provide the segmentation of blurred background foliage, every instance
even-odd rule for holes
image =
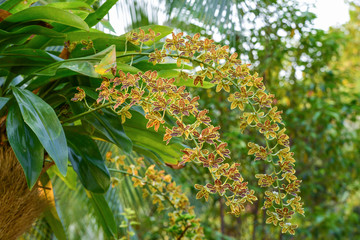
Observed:
[[[308,7],[299,1],[253,0],[234,0],[230,1],[210,0],[199,1],[187,0],[153,0],[118,1],[114,13],[109,14],[108,21],[104,21],[97,27],[113,33],[119,24],[124,31],[151,24],[164,24],[190,34],[200,33],[204,36],[213,38],[220,43],[230,45],[231,49],[240,53],[243,61],[252,64],[252,69],[262,76],[269,91],[275,94],[290,136],[292,148],[295,153],[297,176],[303,180],[301,196],[305,203],[306,216],[296,219],[299,226],[295,239],[360,239],[360,183],[359,179],[360,163],[358,159],[360,142],[359,112],[360,108],[360,2],[350,1],[350,21],[343,25],[326,31],[315,28],[312,23],[317,16],[308,11]],[[256,204],[249,206],[244,214],[237,218],[225,214],[224,203],[219,199],[211,199],[206,203],[202,201],[194,201],[195,192],[192,186],[207,177],[202,171],[188,164],[183,170],[174,170],[164,167],[183,186],[202,221],[207,239],[288,239],[292,237],[282,235],[271,226],[265,224],[265,212]],[[209,109],[215,124],[222,126],[222,138],[229,143],[233,158],[242,164],[242,175],[256,189],[255,173],[264,172],[264,166],[254,162],[247,155],[246,138],[252,138],[251,133],[242,134],[238,125],[238,116],[229,110],[225,94],[207,90],[193,88],[193,93],[201,96],[201,105]],[[157,233],[166,223],[159,215],[154,216],[152,206],[132,185],[130,179],[119,177],[119,188],[111,188],[105,196],[118,223],[126,219],[121,213],[127,208],[136,209],[137,219],[141,224],[132,227],[135,234],[131,239],[162,239]],[[66,185],[54,182],[55,193],[68,198],[59,198],[58,203],[64,224],[70,235],[69,239],[102,239],[103,235],[91,213],[81,207],[89,203],[83,188],[71,192]],[[44,223],[40,220],[25,238],[30,238],[35,235],[47,239]],[[103,146],[103,153],[112,148],[113,153],[121,155],[120,150],[112,146]],[[133,158],[126,159],[131,162]]]

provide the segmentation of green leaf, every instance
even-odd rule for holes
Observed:
[[[103,39],[109,38],[110,39],[116,39],[119,37],[109,34],[108,34],[101,32],[89,32],[79,31],[76,31],[72,32],[66,33],[66,39],[64,40],[69,40],[70,42],[77,41],[85,40],[89,40],[89,39],[93,41],[100,38]],[[56,43],[58,43],[57,41]]]
[[[206,81],[203,82],[203,86],[200,85],[202,84],[198,84],[195,86],[193,82],[193,79],[184,79],[183,77],[179,77],[180,73],[178,70],[170,69],[166,70],[162,70],[158,71],[158,75],[159,77],[168,78],[174,78],[176,79],[174,83],[174,85],[179,86],[184,86],[191,87],[202,88],[206,89],[211,88],[215,85],[214,84]]]
[[[65,68],[73,71],[86,76],[97,78],[101,77],[100,76],[96,71],[95,73],[95,65],[99,62],[97,61],[73,61],[71,62],[66,62],[60,65],[59,68]]]
[[[80,17],[67,11],[60,9],[52,7],[44,6],[34,6],[36,7],[31,7],[23,10],[8,17],[4,22],[10,23],[27,22],[39,20],[46,21],[54,22],[84,30],[88,31],[89,27]]]
[[[104,196],[99,194],[92,193],[88,191],[86,191],[87,195],[89,198],[94,208],[96,216],[101,224],[106,235],[111,239],[117,237],[117,227],[116,223],[115,218]]]
[[[78,41],[91,39],[93,42],[93,46],[97,51],[101,51],[107,48],[112,45],[115,45],[117,51],[124,51],[125,49],[125,43],[126,41],[122,39],[119,39],[119,37],[108,34],[91,32],[89,33],[84,33],[79,35],[79,34],[68,36],[69,38],[80,39]],[[82,45],[78,45],[71,53],[71,57],[75,58],[76,57],[88,56],[92,54],[93,54],[93,49],[85,50],[81,49],[84,47]],[[134,50],[138,51],[139,47],[132,44],[128,42],[127,45],[127,50],[131,51]],[[58,42],[60,41],[56,41],[56,43]]]
[[[23,1],[21,0],[8,0],[4,2],[0,5],[0,9],[2,9],[8,11],[9,11],[21,2]]]
[[[73,168],[78,175],[81,182],[87,190],[96,193],[105,193],[108,189],[110,185],[110,174],[100,153],[98,147],[94,141],[88,136],[80,134],[70,129],[65,128],[65,131],[69,148],[69,158],[72,164]]]
[[[97,73],[96,73],[94,69],[96,64],[97,64],[109,53],[113,50],[113,45],[102,51],[93,55],[75,59],[71,59],[53,63],[49,65],[34,73],[36,75],[50,76],[54,76],[60,68],[65,68],[84,75],[96,78],[98,78],[101,76]]]
[[[19,58],[23,60],[25,58],[35,62],[43,62],[47,64],[54,63],[52,62],[58,61],[62,61],[64,60],[50,53],[40,49],[28,49],[22,48],[24,49],[9,50],[3,53],[0,53],[0,56],[16,58]],[[17,61],[21,64],[26,65],[25,61]]]
[[[33,67],[40,68],[45,66],[47,65],[43,62],[39,62],[35,61],[34,62],[30,61],[20,61],[22,60],[18,57],[3,57],[2,59],[1,57],[0,68],[23,67]],[[11,73],[12,72],[15,70],[11,69]]]
[[[5,106],[9,99],[9,98],[4,97],[0,97],[0,110]]]
[[[90,14],[85,20],[86,23],[91,27],[95,26],[98,22],[102,20],[104,17],[118,0],[108,0],[100,6],[95,12]]]
[[[92,10],[92,7],[88,4],[84,2],[78,1],[72,1],[68,2],[54,2],[47,4],[47,6],[52,7],[64,9],[84,9]]]
[[[62,223],[57,213],[56,207],[51,204],[50,206],[51,207],[46,210],[45,209],[44,216],[46,221],[50,226],[50,227],[54,234],[57,240],[65,240],[67,239],[63,224]]]
[[[207,81],[204,81],[202,87],[200,83],[195,86],[193,82],[193,79],[185,79],[181,77],[182,78],[177,78],[175,82],[174,81],[174,85],[179,86],[185,86],[189,87],[202,88],[207,89],[211,88],[215,86],[216,85]],[[164,71],[161,71],[159,74],[160,76],[163,75],[168,74],[166,73],[160,73]],[[169,70],[167,71],[172,71],[170,70]]]
[[[167,70],[180,69],[184,68],[182,69],[192,70],[193,68],[192,66],[184,64],[184,67],[178,67],[176,63],[170,63],[158,64],[154,65],[147,60],[143,61],[141,61],[133,64],[133,66],[145,72],[146,71],[150,70],[155,71]]]
[[[170,69],[166,70],[161,70],[157,72],[159,77],[166,78],[178,78],[180,74],[180,71],[178,71],[173,69]]]
[[[35,184],[41,172],[43,164],[44,156],[44,150],[40,142],[37,137],[34,133],[25,123],[23,119],[19,108],[17,104],[13,104],[10,108],[8,113],[6,125],[7,136],[10,144],[24,171],[28,186],[31,189]]]
[[[123,129],[120,116],[108,110],[104,109],[103,108],[102,113],[96,112],[91,113],[86,117],[86,121],[95,127],[96,130],[101,133],[110,141],[122,149],[127,153],[130,153],[132,150],[132,142],[130,138],[126,135]]]
[[[116,32],[114,28],[112,26],[108,20],[102,19],[100,22],[102,26],[106,29],[107,29],[112,32],[114,33]]]
[[[97,51],[101,51],[108,48],[109,46],[114,45],[116,46],[116,51],[125,51],[125,39],[121,39],[117,36],[112,35],[101,32],[93,32],[76,31],[72,32],[66,33],[66,37],[62,38],[53,38],[51,45],[63,45],[64,41],[68,40],[71,42],[76,41],[89,40],[93,41],[93,46]],[[71,53],[71,57],[73,58],[92,55],[95,51],[92,49],[84,50],[82,44],[78,44],[75,48]],[[139,50],[139,47],[132,44],[128,42],[127,45],[127,50],[131,51],[134,50]]]
[[[57,211],[54,198],[52,185],[50,181],[49,174],[45,173],[41,175],[40,179],[42,186],[45,186],[52,190],[44,190],[46,193],[47,199],[52,201],[52,203],[48,205],[45,211],[44,212],[44,216],[46,221],[50,226],[51,229],[58,240],[65,240],[67,239],[65,231],[62,223],[57,212]],[[51,167],[48,171],[52,169]]]
[[[128,72],[131,73],[136,74],[141,71],[137,68],[133,66],[131,66],[127,64],[121,63],[117,63],[117,70],[121,70],[126,73]]]
[[[325,113],[326,114],[330,116],[334,119],[339,122],[341,122],[341,120],[340,116],[337,112],[329,110],[326,110]]]
[[[49,173],[50,178],[52,178],[56,175],[57,176],[72,190],[76,190],[77,180],[77,175],[76,173],[71,166],[68,166],[67,173],[67,174],[65,177],[61,174],[57,168],[52,167],[47,170],[48,175]]]
[[[102,76],[106,76],[113,77],[112,73],[111,72],[112,69],[116,69],[116,54],[115,45],[113,45],[109,47],[110,49],[109,53],[106,54],[99,64],[95,66],[95,72],[96,72]]]
[[[21,2],[12,8],[9,12],[13,14],[20,11],[30,7],[33,3],[39,1],[37,0],[25,0],[27,1],[22,0]]]
[[[47,37],[56,38],[64,38],[66,35],[62,33],[58,32],[48,28],[36,25],[32,25],[30,26],[26,26],[19,29],[15,31],[8,32],[3,30],[0,30],[0,35],[1,39],[0,41],[3,41],[8,38],[12,38],[16,36],[29,35],[33,34],[47,36]]]
[[[54,76],[50,77],[46,76],[39,76],[30,82],[29,86],[27,87],[29,90],[33,90],[39,87],[44,86],[50,82],[55,80],[78,74],[76,72],[65,69],[60,69],[60,70],[56,72]]]
[[[72,13],[78,16],[82,19],[84,20],[90,13],[89,12],[84,10],[79,10],[75,9],[70,11],[72,12]]]
[[[31,92],[27,90],[23,90],[12,86],[12,90],[20,108],[22,116],[25,122],[33,131],[36,135],[43,146],[50,156],[55,162],[60,172],[65,176],[66,174],[68,158],[67,155],[67,146],[64,132],[59,120],[56,115],[55,111],[45,102],[40,98]]]
[[[0,63],[0,67],[7,68],[16,75],[22,74],[23,75],[30,74],[55,62],[63,60],[62,59],[43,50],[37,49],[17,49],[15,50],[9,50],[0,54],[1,59]]]
[[[180,150],[184,149],[184,146],[178,142],[172,140],[168,145],[163,141],[163,137],[165,133],[165,129],[161,128],[156,132],[152,129],[147,129],[146,127],[147,121],[142,114],[131,110],[132,118],[128,120],[123,124],[126,135],[130,138],[136,148],[148,156],[153,158],[155,155],[157,160],[167,163],[173,164],[177,164],[178,160],[180,160],[182,154]]]
[[[79,60],[77,61],[63,61],[59,63],[48,65],[47,67],[40,70],[34,73],[34,75],[43,76],[55,76],[58,72],[58,70],[63,69],[67,69],[80,74],[91,77],[98,78],[101,76],[99,74],[95,72],[94,67],[98,62],[98,60]],[[73,75],[75,74],[70,74]]]
[[[18,47],[18,45],[24,44],[27,40],[29,36],[27,35],[20,35],[22,36],[18,36],[9,38],[5,38],[5,40],[3,41],[0,40],[1,44],[0,45],[0,52],[1,52],[7,47],[10,45],[13,47]]]

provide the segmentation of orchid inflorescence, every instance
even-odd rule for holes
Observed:
[[[159,77],[157,71],[140,72],[136,74],[125,73],[120,70],[119,76],[112,79],[104,77],[101,86],[97,89],[99,93],[97,104],[111,104],[111,109],[121,116],[123,122],[131,117],[130,108],[134,106],[141,106],[148,120],[147,128],[153,127],[157,132],[160,126],[167,128],[163,139],[168,143],[175,137],[184,137],[193,147],[182,149],[183,155],[179,164],[184,165],[189,162],[197,163],[208,169],[214,182],[203,185],[195,184],[195,188],[199,191],[196,197],[208,199],[210,194],[218,194],[226,199],[226,204],[230,209],[231,214],[238,216],[245,210],[244,203],[258,200],[253,190],[248,189],[248,184],[240,174],[238,162],[230,162],[230,151],[227,144],[221,140],[218,126],[213,126],[207,110],[199,108],[198,96],[192,97],[185,86],[176,87],[176,83],[180,78],[193,81],[194,85],[203,85],[208,78],[216,87],[216,92],[223,90],[229,93],[230,109],[240,109],[240,128],[242,132],[249,127],[255,129],[264,136],[264,145],[248,142],[249,155],[254,155],[254,161],[263,161],[271,166],[272,172],[256,174],[259,186],[267,189],[263,209],[267,209],[267,223],[279,224],[283,233],[295,234],[296,225],[290,222],[295,212],[304,214],[301,199],[298,195],[301,181],[295,175],[293,154],[290,150],[290,143],[281,117],[281,113],[274,104],[274,95],[267,92],[261,77],[257,73],[250,74],[249,64],[243,64],[236,53],[230,54],[229,46],[222,46],[214,44],[214,40],[203,38],[198,33],[191,37],[172,33],[172,38],[166,39],[162,49],[147,53],[139,52],[131,53],[131,56],[146,55],[153,64],[160,64],[167,59],[175,59],[179,68],[192,63],[200,66],[191,71],[181,70],[177,78],[167,78]],[[155,42],[157,35],[150,29],[148,34],[141,30],[137,32],[130,32],[125,39],[133,44],[142,46],[144,42],[151,41]],[[170,128],[165,126],[165,113],[176,121],[176,126]],[[81,100],[86,96],[82,89],[79,93],[75,95],[74,100]]]
[[[157,212],[162,212],[166,210],[165,204],[168,203],[173,210],[168,212],[169,220],[169,225],[166,231],[176,237],[176,239],[192,239],[194,240],[203,239],[203,229],[200,225],[200,219],[195,217],[194,208],[190,203],[186,195],[169,174],[166,174],[164,170],[157,170],[154,164],[146,168],[143,159],[143,157],[133,158],[134,164],[127,164],[125,161],[126,156],[118,156],[114,158],[112,156],[112,152],[108,152],[106,159],[110,162],[114,163],[117,167],[118,172],[130,176],[133,182],[133,186],[141,188],[144,197],[149,197],[152,199],[152,203],[157,206]],[[112,179],[113,185],[118,183],[120,179],[114,178]],[[142,173],[144,168],[146,171]]]

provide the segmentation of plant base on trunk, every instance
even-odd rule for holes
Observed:
[[[28,230],[35,221],[42,213],[47,205],[47,200],[42,190],[39,186],[35,185],[32,190],[29,190],[25,178],[23,170],[10,146],[4,145],[0,147],[0,239],[13,240],[20,236],[27,230]]]

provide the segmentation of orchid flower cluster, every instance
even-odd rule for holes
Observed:
[[[112,110],[121,116],[123,122],[131,117],[130,108],[134,106],[141,106],[148,120],[147,128],[153,127],[157,132],[160,126],[167,128],[163,139],[168,143],[175,137],[183,137],[192,147],[182,149],[183,155],[179,164],[184,165],[190,162],[196,163],[208,169],[213,181],[203,185],[195,183],[195,188],[199,191],[196,197],[208,199],[210,194],[218,194],[226,199],[226,204],[230,209],[229,213],[238,216],[245,210],[244,204],[258,200],[254,191],[249,189],[239,170],[240,163],[230,160],[230,151],[227,143],[220,139],[219,126],[212,126],[208,110],[199,108],[198,96],[192,97],[184,86],[176,87],[176,83],[179,79],[192,80],[194,85],[203,85],[205,81],[209,81],[216,86],[216,92],[224,91],[230,93],[227,100],[231,103],[230,109],[240,109],[240,118],[239,127],[242,132],[247,128],[256,129],[264,138],[263,144],[248,142],[249,154],[254,156],[254,161],[262,161],[272,167],[265,172],[257,175],[259,187],[267,188],[263,209],[267,209],[267,222],[281,227],[283,233],[295,234],[296,225],[290,221],[295,213],[304,214],[301,199],[298,195],[301,181],[295,175],[293,154],[290,150],[289,138],[285,131],[280,112],[274,104],[274,95],[267,92],[261,77],[257,73],[250,74],[249,64],[243,64],[236,53],[231,54],[228,46],[215,45],[214,40],[200,37],[199,33],[191,37],[172,33],[172,38],[166,39],[162,49],[148,53],[140,52],[131,53],[131,56],[142,55],[147,55],[149,61],[155,65],[173,59],[180,67],[190,64],[198,67],[191,71],[181,70],[177,78],[167,78],[159,77],[157,71],[140,72],[136,74],[125,73],[120,70],[119,76],[112,79],[104,78],[98,89],[99,93],[98,104],[110,104]],[[127,41],[139,46],[148,41],[154,41],[158,35],[151,30],[147,33],[142,30],[138,32],[130,32],[127,36]],[[165,115],[170,116],[176,121],[176,125],[170,128],[165,125]],[[86,96],[82,89],[73,100],[81,100]]]
[[[141,173],[145,166],[143,161],[143,157],[135,158],[133,159],[136,164],[128,164],[124,161],[127,156],[118,156],[113,158],[111,152],[107,152],[107,160],[110,162],[115,163],[120,173],[130,176],[133,183],[134,187],[141,187],[144,197],[149,197],[152,199],[152,203],[157,206],[157,211],[160,212],[167,210],[164,203],[168,203],[172,207],[172,211],[168,212],[169,220],[169,227],[165,230],[176,237],[176,239],[195,239],[193,240],[203,239],[203,229],[200,225],[200,219],[195,217],[194,209],[191,205],[186,195],[182,191],[181,186],[177,186],[175,181],[173,181],[171,175],[166,174],[164,170],[157,170],[154,165],[150,165],[146,170],[143,177]],[[116,178],[111,178],[114,185],[120,180]]]

